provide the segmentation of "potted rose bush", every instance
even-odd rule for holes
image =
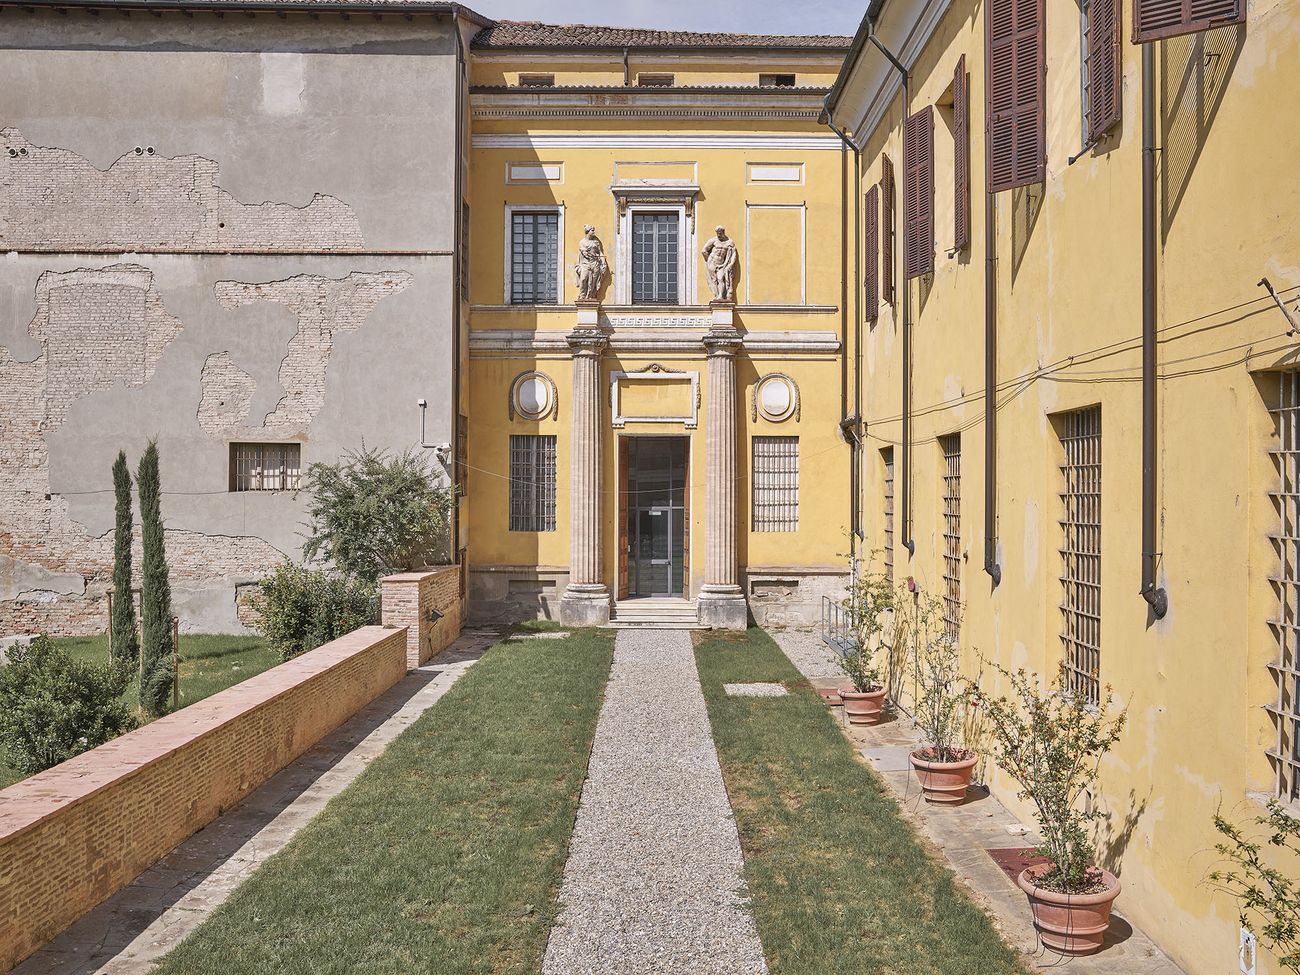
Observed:
[[[924,797],[928,802],[956,804],[964,801],[978,757],[964,739],[968,709],[973,706],[972,689],[961,673],[958,644],[944,628],[942,600],[932,594],[918,590],[904,614],[903,626],[913,649],[913,665],[917,695],[914,721],[923,738],[922,746],[911,753],[910,760],[920,782]]]
[[[1036,852],[1048,862],[1025,869],[1018,878],[1018,885],[1026,893],[1041,940],[1047,946],[1065,954],[1090,954],[1101,948],[1108,925],[1111,908],[1121,889],[1117,877],[1099,866],[1089,824],[1101,815],[1096,808],[1081,808],[1083,796],[1096,782],[1100,760],[1119,739],[1126,719],[1124,712],[1109,718],[1113,697],[1106,687],[1097,705],[1067,690],[1063,679],[1045,689],[1037,676],[1020,669],[1013,673],[998,668],[1011,685],[1011,695],[996,698],[981,692],[978,702],[985,709],[995,763],[1020,785],[1020,797],[1033,802],[1043,841]]]
[[[845,715],[850,724],[869,725],[879,723],[887,691],[882,682],[877,657],[893,636],[894,596],[892,585],[883,573],[868,571],[859,578],[852,588],[849,603],[855,634],[855,647],[841,656],[840,665],[851,685],[840,689]]]

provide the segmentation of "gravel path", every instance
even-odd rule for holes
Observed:
[[[542,971],[546,975],[765,975],[767,970],[758,936],[743,893],[742,856],[699,683],[690,637],[685,631],[622,631],[618,634],[612,671],[599,721],[560,896],[561,918],[551,933]]]
[[[825,644],[815,630],[788,630],[768,630],[769,634],[800,672],[811,681],[827,678],[842,677],[843,673],[838,665],[836,652]]]

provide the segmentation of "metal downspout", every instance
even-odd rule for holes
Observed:
[[[996,294],[996,197],[986,186],[985,199],[985,249],[986,253],[985,296],[985,369],[984,424],[985,428],[984,535],[984,570],[990,577],[994,588],[1000,584],[1002,572],[997,560],[997,350]]]
[[[1142,52],[1142,271],[1142,541],[1141,594],[1156,619],[1162,619],[1168,611],[1168,598],[1166,590],[1157,586],[1158,543],[1157,534],[1157,383],[1156,225],[1154,49],[1151,43],[1145,43]]]
[[[464,224],[464,121],[467,109],[466,105],[468,80],[465,76],[466,62],[459,11],[452,11],[452,24],[456,42],[457,80],[455,134],[454,220],[453,237],[456,257],[453,261],[452,314],[452,362],[451,485],[452,507],[450,523],[451,558],[453,562],[460,562],[460,514],[463,501],[456,493],[458,465],[466,463],[467,458],[459,456],[461,412],[461,323],[463,262],[467,260],[463,230]]]

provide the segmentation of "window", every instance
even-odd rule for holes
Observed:
[[[754,532],[793,532],[798,530],[798,437],[754,437],[752,445],[752,523]]]
[[[1246,0],[1134,0],[1133,43],[1143,43],[1176,35],[1204,31],[1218,26],[1245,22]]]
[[[519,85],[526,87],[552,87],[555,83],[554,74],[520,74],[519,79]]]
[[[679,246],[679,215],[675,213],[639,213],[632,214],[632,303],[663,303],[674,304],[678,302]]]
[[[1061,502],[1062,506],[1061,527],[1062,638],[1066,689],[1092,704],[1099,704],[1101,580],[1101,407],[1095,406],[1064,414],[1060,419],[1059,432],[1063,450]]]
[[[879,248],[880,226],[879,203],[879,186],[872,186],[866,195],[865,201],[864,286],[865,317],[868,322],[877,322],[879,315]]]
[[[1045,55],[1044,0],[986,0],[987,173],[990,192],[995,192],[1044,181],[1046,142],[1045,117]]]
[[[793,74],[777,74],[761,73],[759,76],[759,85],[765,87],[794,87],[796,84],[796,76]]]
[[[892,304],[895,299],[894,260],[893,252],[894,239],[895,187],[892,162],[887,155],[882,155],[882,174],[880,183],[881,201],[881,265],[880,278],[882,298]]]
[[[1275,616],[1270,623],[1277,645],[1277,657],[1269,668],[1277,687],[1275,699],[1267,708],[1275,729],[1274,746],[1267,752],[1275,770],[1277,795],[1286,803],[1300,798],[1300,372],[1287,372],[1271,375],[1269,410],[1275,425],[1275,437],[1270,452],[1276,468],[1275,490],[1269,494],[1277,513],[1276,529],[1269,535],[1278,554],[1277,570],[1272,580],[1278,602]]]
[[[904,136],[905,228],[904,240],[905,276],[909,278],[932,273],[934,268],[934,115],[933,106],[926,106],[906,119]]]
[[[674,75],[665,73],[639,73],[637,79],[637,85],[643,87],[671,87],[674,83]]]
[[[558,302],[559,280],[558,276],[559,212],[511,212],[510,224],[510,304],[554,304]]]
[[[959,640],[962,601],[961,582],[962,549],[960,516],[961,500],[961,438],[959,433],[940,437],[938,442],[943,455],[942,500],[944,556],[943,573],[944,586],[943,603],[944,636],[955,644]]]
[[[1081,49],[1081,101],[1083,142],[1085,146],[1096,142],[1119,121],[1121,108],[1122,74],[1120,39],[1120,0],[1080,0]]]
[[[954,250],[959,252],[969,246],[971,226],[970,205],[970,137],[969,79],[964,54],[960,57],[954,73],[953,92],[954,187]]]
[[[894,452],[892,446],[880,450],[883,473],[883,557],[886,580],[892,582],[894,577],[893,569],[894,533]]]
[[[514,531],[537,532],[556,531],[556,437],[552,435],[511,435],[510,440],[510,517],[509,530]]]
[[[301,464],[300,459],[301,444],[296,443],[231,443],[230,448],[230,492],[260,491],[295,491],[299,489]]]
[[[470,209],[467,202],[463,202],[461,215],[462,219],[462,233],[459,272],[459,286],[461,298],[465,301],[469,301],[470,275],[470,232],[471,228]]]

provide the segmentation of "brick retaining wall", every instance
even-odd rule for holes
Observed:
[[[7,971],[101,901],[123,887],[185,839],[223,813],[402,678],[407,669],[405,628],[365,627],[70,760],[0,791],[0,971]]]
[[[407,628],[407,664],[412,668],[420,666],[451,644],[459,635],[462,625],[460,585],[460,565],[430,566],[422,570],[386,576],[381,579],[382,623]],[[433,608],[443,614],[436,622],[432,621],[430,612]]]

